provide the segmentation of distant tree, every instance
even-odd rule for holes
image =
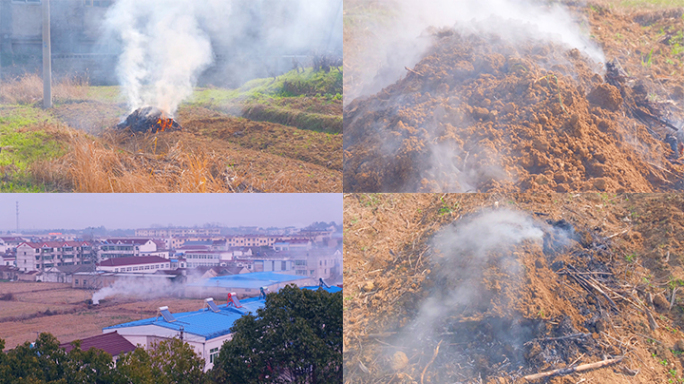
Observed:
[[[48,333],[41,333],[35,343],[27,342],[9,351],[3,359],[2,369],[3,373],[0,379],[2,383],[67,383],[66,377],[68,372],[69,363],[69,359],[65,350],[59,347],[59,343],[55,337]]]
[[[221,349],[210,376],[218,383],[342,383],[342,292],[332,294],[323,290],[302,290],[293,284],[267,296],[264,308],[257,311],[256,315],[246,315],[237,320],[231,330],[233,334],[232,340],[225,342]]]
[[[191,346],[179,339],[174,338],[157,343],[147,351],[141,348],[120,357],[117,363],[117,370],[127,378],[129,382],[140,384],[170,384],[174,383],[189,384],[206,383],[206,376],[203,370],[205,361],[196,354]]]

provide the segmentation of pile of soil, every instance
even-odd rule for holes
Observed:
[[[345,144],[344,189],[351,192],[463,192],[552,191],[561,192],[594,190],[647,192],[680,189],[684,170],[672,138],[684,139],[673,130],[679,123],[666,103],[660,103],[652,97],[659,92],[652,79],[625,77],[612,84],[603,76],[605,69],[576,50],[548,43],[512,44],[497,36],[481,36],[461,34],[452,29],[435,32],[435,44],[412,70],[407,68],[406,76],[374,96],[355,100],[345,107],[344,116]],[[638,115],[645,110],[650,116]]]
[[[679,195],[614,195],[589,193],[580,195],[524,194],[498,195],[345,195],[345,257],[345,382],[350,383],[395,383],[430,382],[489,383],[540,382],[544,380],[524,380],[524,376],[607,361],[613,363],[594,370],[551,378],[548,382],[560,384],[579,382],[630,383],[678,382],[684,374],[684,342],[681,331],[684,324],[683,270],[684,244],[684,198]],[[444,258],[433,248],[436,233],[465,221],[484,210],[515,210],[532,218],[545,231],[543,242],[524,242],[504,251],[493,249],[477,271],[465,277],[453,278],[461,270],[479,264],[473,257]],[[415,324],[427,300],[450,308],[449,316],[438,321],[428,332]],[[466,303],[452,304],[445,297],[460,286],[472,295]]]

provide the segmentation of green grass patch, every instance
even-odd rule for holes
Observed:
[[[343,21],[345,29],[350,28],[366,26],[370,24],[376,24],[383,25],[396,18],[400,13],[397,4],[376,2],[370,2],[363,0],[352,0],[350,1],[345,1]]]
[[[260,104],[247,105],[243,110],[243,117],[247,118],[254,121],[266,121],[313,131],[332,133],[342,133],[343,125],[343,120],[342,116],[335,116],[313,113],[308,113],[285,108],[267,106]]]
[[[325,95],[332,97],[342,97],[342,81],[343,75],[340,67],[336,67],[327,72],[322,71],[314,72],[312,68],[308,68],[302,71],[293,70],[275,78],[254,79],[246,83],[239,88],[231,90],[214,88],[197,89],[190,102],[202,105],[218,105],[236,101],[242,101],[252,99],[258,99],[266,97],[276,98],[283,97]]]
[[[61,156],[65,153],[65,147],[47,132],[40,129],[40,124],[49,124],[54,122],[51,116],[40,109],[29,106],[2,106],[0,110],[0,146],[2,150],[0,154],[0,192],[45,192],[45,186],[37,185],[33,181],[28,168],[35,162],[41,160],[47,160]]]
[[[87,98],[105,102],[122,102],[126,100],[120,93],[120,87],[116,86],[89,86],[87,94]]]
[[[662,9],[684,7],[684,0],[624,0],[616,2],[612,4],[617,7],[628,8],[658,8]]]

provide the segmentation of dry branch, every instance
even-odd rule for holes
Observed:
[[[578,372],[586,371],[606,367],[620,362],[623,360],[624,356],[614,359],[609,359],[593,363],[586,364],[580,365],[576,367],[564,368],[554,370],[530,375],[524,376],[523,379],[530,381],[534,381],[545,378],[549,378],[555,376],[563,376]]]
[[[421,375],[421,384],[424,384],[424,377],[430,365],[433,363],[437,356],[439,351],[439,348],[443,340],[441,340],[436,347],[432,358],[425,367]]]

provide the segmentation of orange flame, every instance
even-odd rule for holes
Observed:
[[[164,118],[163,115],[158,119],[157,124],[158,128],[157,130],[158,132],[162,132],[166,130],[171,128],[173,124],[173,119],[171,118]]]

